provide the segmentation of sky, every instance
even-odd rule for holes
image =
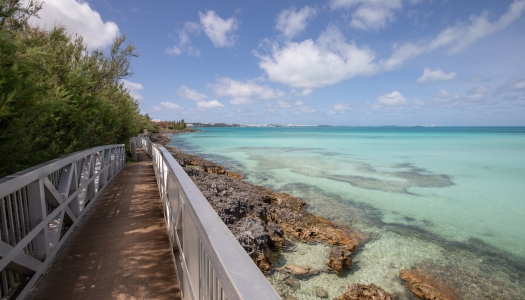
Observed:
[[[525,126],[525,0],[455,0],[380,0],[270,1],[236,0],[222,1],[46,0],[38,18],[31,19],[30,24],[42,26],[64,25],[72,34],[82,35],[89,48],[107,51],[116,36],[125,35],[127,42],[135,46],[140,56],[132,60],[133,76],[122,81],[139,104],[141,112],[159,120],[184,120],[188,122],[216,122],[246,124],[286,124],[370,126],[394,125],[491,126]]]

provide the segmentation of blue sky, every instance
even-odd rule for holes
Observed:
[[[456,126],[467,125],[525,125],[525,0],[506,1],[377,0],[281,1],[173,1],[46,0],[39,19],[30,20],[34,24],[45,25],[62,24],[72,32],[82,35],[91,48],[107,49],[115,35],[126,34],[128,42],[136,46],[141,56],[132,61],[134,76],[124,82],[140,103],[141,111],[155,119],[172,120],[184,118],[188,122],[199,122],[355,125],[418,125],[431,124]]]

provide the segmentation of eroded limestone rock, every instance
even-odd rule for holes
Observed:
[[[420,270],[400,270],[399,272],[402,279],[406,281],[408,290],[420,298],[428,300],[457,300],[459,299],[451,289],[444,285],[438,282],[431,276],[427,274]]]
[[[307,275],[309,274],[311,270],[309,267],[305,267],[297,265],[292,263],[293,264],[289,264],[285,265],[286,270],[287,269],[294,275],[302,276]]]
[[[352,251],[347,248],[347,246],[333,246],[330,252],[329,259],[327,265],[332,269],[338,272],[340,272],[347,268],[350,269],[352,264],[352,259],[351,257]]]

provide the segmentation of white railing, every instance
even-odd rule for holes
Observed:
[[[47,268],[73,230],[107,185],[125,165],[125,148],[123,144],[96,147],[70,154],[0,179],[0,258],[0,294],[2,299],[9,298],[16,292],[18,298],[24,299],[41,275]]]
[[[281,299],[226,226],[196,186],[169,152],[163,147],[155,145],[148,140],[141,138],[135,138],[134,142],[141,144],[143,149],[152,157],[156,177],[163,207],[169,239],[171,244],[182,297],[185,300],[196,300],[207,299],[218,300],[235,299],[258,300]]]

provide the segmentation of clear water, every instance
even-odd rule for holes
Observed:
[[[376,284],[404,299],[409,298],[398,275],[398,270],[414,267],[424,269],[452,287],[462,299],[525,299],[525,289],[525,127],[456,127],[452,128],[396,127],[311,127],[307,128],[205,128],[204,132],[172,136],[171,144],[189,153],[200,155],[244,174],[249,182],[262,185],[300,197],[308,203],[307,210],[340,224],[356,228],[370,236],[354,255],[354,268],[341,276],[323,273],[301,281],[301,288],[295,292],[282,284],[282,274],[275,272],[268,277],[272,284],[299,299],[316,299],[312,291],[318,285],[327,290],[330,298],[340,295],[347,285],[355,282]],[[325,264],[329,248],[322,245],[307,245],[295,242],[278,260],[278,267],[291,262],[316,268]]]

